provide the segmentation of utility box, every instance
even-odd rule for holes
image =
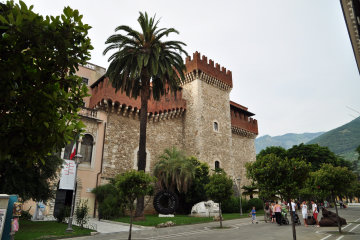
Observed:
[[[2,235],[4,230],[5,224],[6,215],[8,206],[8,204],[10,196],[6,194],[0,194],[0,239],[2,239]]]

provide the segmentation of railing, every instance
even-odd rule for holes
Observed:
[[[93,118],[97,118],[97,110],[95,109],[83,107],[82,106],[79,112],[79,115],[86,117]]]

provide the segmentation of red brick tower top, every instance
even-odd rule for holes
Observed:
[[[189,73],[194,71],[195,70],[199,70],[213,77],[227,85],[231,88],[232,88],[232,72],[224,67],[220,67],[220,64],[216,63],[214,67],[214,61],[210,59],[208,63],[207,57],[203,55],[202,58],[200,53],[196,51],[193,55],[193,60],[189,55],[186,59],[186,73]]]

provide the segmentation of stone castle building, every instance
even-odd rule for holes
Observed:
[[[168,93],[158,101],[150,100],[148,106],[147,149],[147,156],[146,171],[150,172],[165,148],[170,148],[174,146],[189,155],[195,156],[201,161],[208,163],[211,169],[222,167],[234,180],[241,179],[241,185],[248,184],[245,175],[245,163],[256,159],[254,140],[258,133],[257,120],[250,118],[254,115],[245,107],[230,100],[229,95],[233,85],[232,73],[206,57],[195,51],[192,58],[186,57],[186,78],[181,87],[181,91],[177,93],[176,97]],[[84,99],[84,108],[79,112],[86,127],[85,133],[80,142],[78,149],[83,158],[78,171],[78,186],[77,199],[88,199],[90,212],[95,214],[96,204],[94,195],[90,191],[97,186],[105,183],[117,174],[132,169],[137,169],[137,156],[139,136],[139,123],[140,98],[135,100],[128,97],[120,91],[116,92],[109,82],[108,78],[104,77],[105,69],[95,65],[89,64],[79,68],[77,75],[83,78],[84,83],[88,85],[91,96]],[[52,214],[55,205],[68,205],[71,200],[72,191],[66,190],[58,190],[56,198],[50,205],[48,214]],[[73,143],[71,143],[61,153],[61,158],[68,159]]]

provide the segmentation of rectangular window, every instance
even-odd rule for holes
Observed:
[[[85,85],[88,85],[88,78],[82,77],[82,80]]]

